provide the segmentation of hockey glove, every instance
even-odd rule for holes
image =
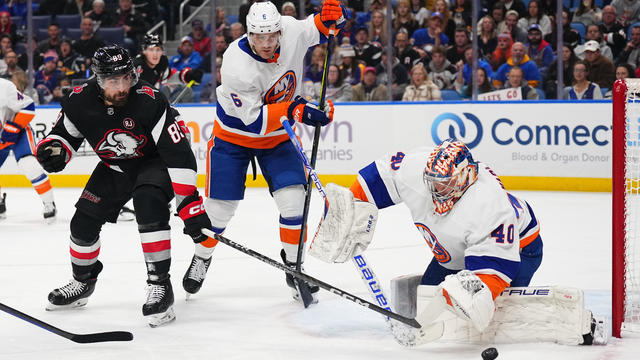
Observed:
[[[179,217],[183,220],[185,226],[183,232],[191,237],[195,243],[199,243],[207,239],[208,237],[200,232],[202,228],[211,229],[212,227],[210,220],[205,210],[202,197],[196,192],[194,195],[186,196],[177,209]]]
[[[289,105],[287,113],[289,119],[307,124],[307,125],[314,126],[318,123],[322,126],[327,125],[333,121],[334,106],[331,100],[328,101],[324,112],[315,107],[315,105],[309,103],[301,97],[299,96]]]
[[[448,305],[447,309],[459,317],[472,323],[477,330],[481,332],[487,327],[493,316],[495,310],[495,306],[491,292],[489,289],[479,277],[469,270],[463,270],[455,274],[446,276],[445,279],[439,286]]]
[[[204,72],[200,69],[191,69],[185,73],[184,78],[186,83],[188,83],[193,80],[197,83],[200,83],[202,79]]]
[[[320,16],[323,23],[328,27],[333,24],[336,24],[337,27],[339,27],[345,22],[345,17],[343,13],[343,9],[338,0],[325,0],[324,4],[323,4]]]
[[[0,150],[1,150],[15,144],[19,137],[22,130],[22,127],[12,121],[6,121],[0,135]]]
[[[63,170],[71,157],[69,151],[63,145],[61,141],[55,139],[39,143],[35,154],[38,161],[47,172],[58,172]]]

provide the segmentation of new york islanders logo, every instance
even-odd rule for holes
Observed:
[[[268,90],[264,97],[264,102],[268,104],[272,104],[287,101],[292,101],[296,87],[296,79],[294,71],[289,70]]]
[[[137,158],[143,156],[140,150],[146,143],[147,139],[142,135],[138,137],[129,132],[118,129],[112,129],[106,133],[104,138],[100,141],[96,147],[96,153],[102,157],[107,157],[113,159],[128,159]]]
[[[423,236],[431,249],[435,259],[440,263],[446,263],[451,260],[451,256],[448,252],[438,241],[436,237],[430,230],[426,225],[419,223],[414,223]]]

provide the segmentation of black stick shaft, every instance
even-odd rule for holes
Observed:
[[[379,313],[415,328],[419,328],[422,326],[414,319],[408,318],[388,310],[384,308],[338,288],[311,276],[290,268],[283,264],[272,259],[249,248],[235,242],[221,235],[216,234],[208,229],[202,229],[202,233],[207,236],[211,237],[235,249],[283,271],[297,278],[318,286],[325,290],[335,294],[364,307]]]

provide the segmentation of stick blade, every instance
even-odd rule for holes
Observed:
[[[114,331],[112,332],[106,332],[87,334],[76,334],[70,337],[70,340],[79,343],[94,343],[101,342],[124,341],[133,341],[133,334],[129,332],[123,331]]]

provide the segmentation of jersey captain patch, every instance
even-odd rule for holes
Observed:
[[[141,135],[138,137],[129,132],[118,129],[113,129],[106,133],[102,141],[99,142],[96,147],[96,153],[103,157],[108,157],[112,159],[128,159],[140,157],[143,155],[139,150],[146,144],[147,140],[145,136]]]
[[[289,70],[267,91],[264,97],[264,102],[267,104],[272,104],[287,101],[292,101],[296,87],[296,79],[294,71]]]

